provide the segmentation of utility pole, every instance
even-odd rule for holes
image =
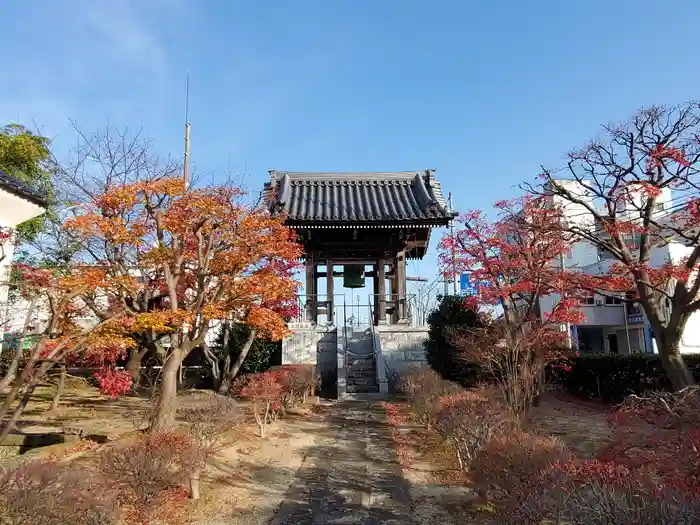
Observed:
[[[189,101],[189,71],[188,69],[186,83],[186,96],[185,119],[185,146],[184,157],[183,176],[185,184],[185,190],[189,190],[190,180],[190,138],[191,128],[188,117]]]
[[[458,289],[456,269],[456,252],[455,239],[454,224],[454,220],[450,220],[450,233],[452,241],[451,255],[452,265],[452,270],[453,292],[455,296],[458,294]],[[448,195],[449,210],[451,214],[453,211],[452,195],[451,191]]]

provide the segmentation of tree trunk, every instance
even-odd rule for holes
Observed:
[[[196,469],[189,475],[189,495],[191,499],[196,500],[200,499],[200,469]]]
[[[654,333],[659,349],[659,357],[674,390],[678,391],[688,387],[697,385],[695,379],[686,364],[680,352],[680,334],[675,333],[667,328],[661,335],[661,337],[657,337],[657,332]]]
[[[185,354],[181,348],[172,350],[170,355],[163,366],[161,379],[160,390],[154,416],[149,431],[152,432],[163,430],[174,425],[177,406],[177,393],[178,373],[180,366]]]
[[[214,390],[218,391],[221,381],[221,373],[220,369],[219,360],[217,356],[212,352],[208,344],[205,341],[201,346],[204,356],[210,365]]]
[[[22,341],[19,341],[12,360],[5,374],[0,381],[0,393],[4,392],[10,385],[14,379],[16,375],[18,369],[22,354]]]
[[[23,352],[23,349],[25,338],[29,330],[37,300],[37,296],[33,296],[30,301],[25,319],[21,337],[17,340],[17,346],[15,353],[6,373],[0,381],[0,393],[5,391],[5,390],[12,382],[16,375]]]
[[[16,386],[8,396],[2,408],[3,414],[2,420],[11,406],[19,396],[20,400],[15,408],[10,418],[0,424],[0,444],[6,439],[14,428],[17,422],[24,411],[33,392],[37,383],[33,380],[21,386]]]
[[[143,358],[149,350],[147,349],[135,349],[130,351],[128,360],[125,366],[125,370],[130,374],[134,387],[138,387],[140,382],[141,374],[141,366]]]
[[[61,365],[60,369],[60,374],[57,383],[55,392],[52,401],[51,410],[55,410],[59,407],[60,398],[63,392],[67,373],[65,365]]]
[[[229,370],[226,370],[221,382],[218,393],[224,395],[228,394],[233,382],[250,350],[255,339],[256,333],[256,329],[251,329],[238,357]]]

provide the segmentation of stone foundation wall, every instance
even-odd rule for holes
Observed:
[[[378,376],[385,375],[384,382],[380,376],[380,387],[382,382],[387,383],[385,389],[392,390],[396,387],[395,383],[409,366],[420,366],[427,365],[425,350],[423,344],[428,336],[428,327],[414,327],[399,325],[376,326],[375,331],[377,342],[379,346]]]
[[[336,365],[337,339],[338,330],[334,327],[317,326],[313,323],[307,322],[289,323],[289,328],[293,333],[289,336],[285,337],[282,342],[282,364],[313,364],[317,366],[317,373],[322,374],[334,369]]]

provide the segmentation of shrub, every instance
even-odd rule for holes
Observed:
[[[400,390],[406,397],[414,414],[421,423],[430,427],[434,424],[440,407],[440,397],[456,393],[461,390],[457,384],[442,379],[432,368],[416,366],[410,368],[401,378]]]
[[[675,488],[665,487],[646,471],[632,470],[623,465],[594,461],[570,462],[560,467],[568,477],[567,496],[568,517],[574,525],[606,525],[610,523],[617,525],[673,525],[697,523],[699,506],[682,493],[677,492]]]
[[[497,432],[509,432],[515,427],[515,422],[506,416],[506,408],[499,403],[491,399],[483,392],[464,391],[457,394],[450,395],[439,398],[439,411],[436,417],[436,426],[443,438],[449,441],[454,445],[460,469],[466,470],[483,447]]]
[[[538,486],[534,481],[540,479],[553,464],[567,462],[571,456],[565,446],[558,440],[548,437],[539,436],[516,430],[502,435],[492,436],[472,462],[471,475],[478,492],[496,502],[500,513],[507,515],[514,514],[526,502],[532,500],[532,493]]]
[[[118,500],[131,519],[145,521],[154,518],[167,519],[171,513],[176,513],[179,508],[178,502],[187,497],[187,492],[185,488],[190,469],[201,460],[201,452],[191,438],[181,433],[168,431],[146,435],[125,448],[112,448],[105,451],[99,457],[99,468],[108,479],[111,487],[118,496]]]
[[[227,445],[226,432],[243,421],[243,412],[239,404],[232,398],[215,394],[210,394],[192,407],[181,408],[178,412],[189,424],[189,430],[188,435],[196,445],[190,449],[187,459],[192,463],[188,466],[190,489],[190,498],[199,500],[200,492],[200,475],[212,457],[225,446]]]
[[[18,467],[0,469],[0,525],[63,525],[67,523],[75,525],[115,525],[119,519],[115,500],[106,489],[107,485],[100,476],[75,467],[62,465],[54,461],[32,461],[22,463]]]
[[[284,394],[283,386],[279,379],[279,374],[273,371],[260,373],[247,376],[235,385],[237,394],[251,402],[251,407],[255,420],[258,425],[261,439],[265,437],[265,431],[269,422],[273,421],[276,412],[279,408],[282,402]]]
[[[596,399],[615,404],[619,403],[630,394],[641,395],[648,391],[672,391],[671,385],[658,355],[646,354],[621,355],[617,354],[594,354],[592,355],[581,355],[574,360],[570,371],[565,374],[564,381],[565,387],[571,394],[590,399]],[[700,380],[700,354],[683,355],[686,363],[697,380]]]
[[[447,380],[456,382],[466,387],[478,384],[481,368],[477,363],[465,362],[462,350],[456,346],[452,340],[451,333],[455,330],[477,327],[481,325],[477,314],[465,306],[463,297],[457,296],[442,296],[437,308],[428,316],[429,334],[425,343],[426,357],[429,365],[439,376]]]
[[[612,462],[570,460],[562,463],[555,463],[540,476],[533,480],[533,488],[526,499],[509,517],[510,523],[564,523],[574,525],[690,525],[698,522],[698,503],[662,484],[646,470],[634,470]]]
[[[644,397],[630,396],[608,420],[614,428],[613,440],[599,451],[598,458],[607,461],[614,461],[634,470],[641,468],[651,473],[665,485],[673,488],[680,493],[685,493],[688,497],[700,499],[700,457],[697,452],[700,448],[700,390],[697,387],[676,393],[652,393]]]
[[[314,365],[284,365],[271,371],[277,375],[278,380],[282,386],[283,392],[283,402],[289,406],[293,406],[298,402],[305,403],[309,395],[313,395],[320,379],[316,373]]]

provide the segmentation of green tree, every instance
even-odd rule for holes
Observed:
[[[230,365],[238,359],[246,345],[251,334],[251,329],[247,325],[236,323],[224,323],[220,329],[213,346],[205,349],[205,356],[211,367],[214,378],[214,388],[218,389]],[[273,342],[263,338],[254,338],[238,373],[243,374],[263,372],[281,362],[281,341]]]
[[[482,324],[477,313],[465,307],[464,298],[459,296],[440,296],[437,308],[428,316],[429,334],[424,344],[427,360],[432,369],[442,377],[449,380],[457,382],[465,386],[471,386],[477,382],[480,370],[480,366],[476,363],[472,363],[465,360],[463,351],[454,344],[454,336],[464,329],[480,327]]]
[[[0,170],[23,182],[30,188],[43,195],[50,201],[54,198],[53,186],[54,164],[50,150],[50,139],[34,133],[22,125],[16,124],[8,124],[0,129]],[[35,218],[18,226],[16,231],[22,241],[35,239],[43,230],[46,222],[54,215],[50,213]]]

